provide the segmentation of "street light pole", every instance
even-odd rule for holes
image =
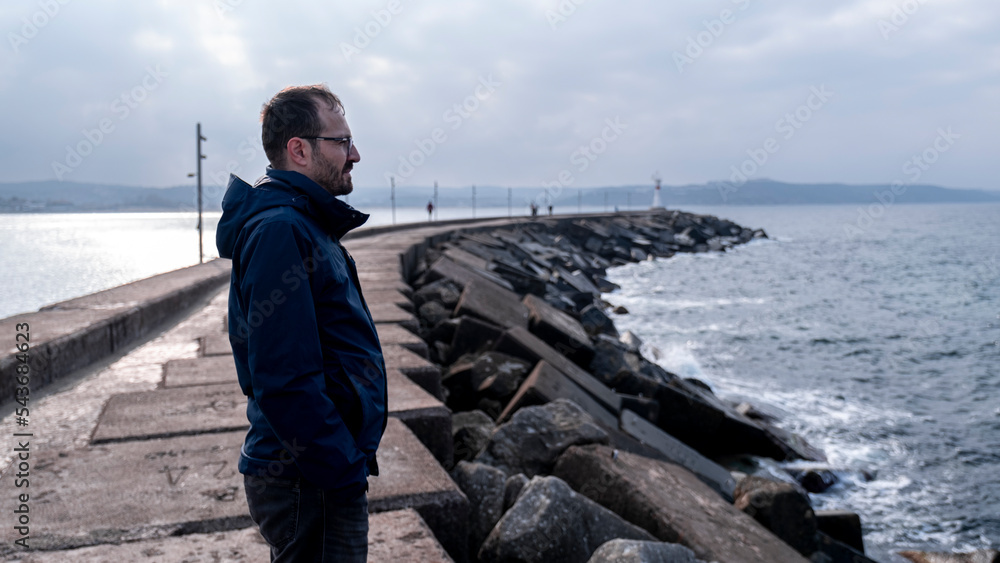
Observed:
[[[438,199],[438,183],[436,180],[434,183],[434,220],[436,221],[438,218],[438,210],[439,206]]]
[[[392,217],[392,224],[394,225],[396,224],[395,191],[395,181],[394,176],[390,176],[391,184],[391,193],[390,197],[391,201]]]
[[[203,263],[203,226],[202,213],[203,209],[202,202],[202,160],[207,157],[202,154],[201,143],[208,140],[201,135],[201,124],[197,123],[196,131],[197,137],[197,190],[198,212],[198,221],[197,225],[199,238],[199,264]]]
[[[472,187],[472,216],[473,220],[475,218],[476,208],[476,188],[474,184]]]

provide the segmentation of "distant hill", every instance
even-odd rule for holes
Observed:
[[[831,184],[791,184],[763,179],[750,181],[740,186],[720,182],[707,185],[699,185],[664,188],[662,195],[677,203],[712,205],[716,204],[737,205],[834,204],[870,203],[877,200],[876,196],[887,191],[900,203],[986,202],[1000,201],[1000,192],[968,189],[953,189],[930,185],[911,185],[897,186],[894,194],[890,185],[881,184],[863,185]]]
[[[197,209],[196,186],[183,186],[164,188],[146,188],[142,187],[53,181],[17,183],[0,183],[0,212],[37,211],[89,212],[94,211],[188,211]],[[222,195],[211,197],[217,190],[205,190],[203,201],[204,208],[208,210],[220,210]]]
[[[192,186],[158,188],[51,181],[0,183],[0,212],[192,211],[196,209],[196,188]],[[661,200],[667,207],[682,207],[686,205],[768,205],[863,204],[877,201],[877,195],[892,189],[889,185],[793,184],[763,179],[735,186],[724,183],[662,187]],[[579,189],[515,188],[510,191],[512,205],[521,208],[533,200],[544,206],[551,201],[559,211],[575,205],[641,208],[652,203],[654,187],[647,185]],[[894,197],[896,203],[1000,202],[1000,191],[952,189],[928,185],[910,185]],[[361,187],[348,198],[352,205],[386,207],[390,205],[390,189],[386,187]],[[433,187],[406,187],[396,189],[396,205],[403,207],[424,206],[433,195]],[[476,187],[476,205],[480,207],[505,207],[508,202],[508,188],[492,186]],[[472,207],[472,190],[471,186],[460,188],[440,188],[438,205],[450,207]],[[204,186],[203,208],[208,211],[221,211],[222,190],[215,186]]]

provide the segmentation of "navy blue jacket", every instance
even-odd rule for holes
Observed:
[[[223,202],[223,214],[217,230],[217,246],[221,257],[232,259],[228,324],[241,391],[248,397],[247,416],[251,425],[240,454],[239,471],[247,475],[299,478],[344,498],[352,498],[367,490],[367,475],[378,475],[375,454],[387,421],[387,389],[384,362],[373,320],[362,294],[354,262],[338,240],[348,231],[364,223],[369,217],[338,200],[303,174],[269,168],[253,187],[232,175]]]

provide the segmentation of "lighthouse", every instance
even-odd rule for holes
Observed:
[[[662,203],[661,198],[661,179],[657,173],[653,177],[656,183],[652,205],[651,210],[665,209]]]

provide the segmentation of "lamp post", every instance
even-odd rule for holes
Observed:
[[[390,176],[391,184],[391,194],[390,194],[392,214],[392,224],[394,225],[396,224],[395,191],[395,181],[394,176]]]
[[[201,142],[207,140],[201,133],[201,125],[197,122],[196,131],[196,141],[197,153],[196,157],[197,165],[197,173],[187,173],[188,178],[197,176],[197,195],[198,217],[197,226],[199,242],[199,264],[203,263],[203,226],[202,213],[203,209],[202,184],[202,165],[201,161],[207,157],[202,154],[201,146]]]

